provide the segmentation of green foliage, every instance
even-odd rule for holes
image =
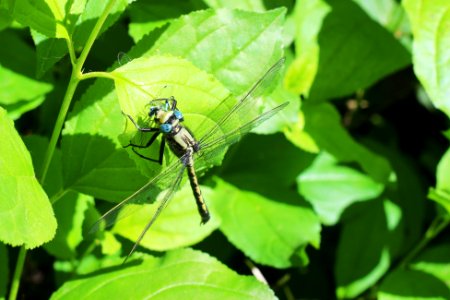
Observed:
[[[55,293],[51,299],[107,299],[120,297],[129,297],[131,292],[136,299],[156,299],[161,297],[165,299],[196,298],[205,299],[209,298],[220,299],[273,299],[273,293],[268,287],[249,276],[241,276],[230,270],[217,260],[206,254],[188,249],[169,252],[162,258],[149,257],[140,265],[114,270],[85,279],[79,279],[68,283]],[[148,278],[153,282],[149,285]]]
[[[50,240],[54,237],[56,228],[56,222],[49,199],[41,186],[35,178],[33,167],[31,160],[30,154],[20,138],[19,134],[15,129],[12,121],[8,117],[4,109],[0,107],[0,136],[4,144],[0,151],[0,163],[1,167],[0,176],[2,183],[0,187],[0,213],[2,217],[2,225],[0,229],[0,240],[4,243],[15,246],[22,245],[29,249],[37,247]]]
[[[395,0],[200,1],[86,0],[18,0],[0,2],[0,190],[0,298],[103,299],[110,298],[157,299],[294,299],[298,298],[339,299],[450,299],[450,247],[446,235],[450,221],[450,152],[448,146],[450,27],[449,1]],[[183,123],[199,141],[217,124],[212,140],[222,137],[225,133],[240,133],[227,140],[240,142],[195,154],[194,161],[202,192],[211,213],[211,220],[202,226],[189,181],[185,178],[125,264],[121,264],[164,199],[160,189],[167,189],[177,176],[158,181],[105,222],[96,223],[99,217],[179,161],[166,145],[162,166],[137,156],[128,144],[146,144],[152,134],[138,131],[132,121],[145,128],[156,126],[149,116],[149,101],[174,96],[184,119]],[[246,135],[249,121],[287,101],[289,105]],[[255,91],[251,89],[275,63],[285,56],[284,68],[270,74]],[[137,151],[147,157],[158,158],[161,140],[157,139],[151,147]],[[235,108],[250,90],[256,95],[223,122],[222,117]],[[35,274],[43,274],[45,285],[27,278],[39,278]],[[39,248],[27,256],[26,249]]]

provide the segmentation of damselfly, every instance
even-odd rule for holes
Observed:
[[[210,162],[227,147],[236,142],[251,130],[283,109],[289,103],[287,102],[261,114],[255,114],[256,101],[273,82],[284,64],[284,58],[273,65],[251,89],[226,113],[199,139],[195,139],[193,134],[187,127],[183,125],[184,117],[182,113],[178,108],[176,99],[173,97],[150,100],[148,115],[155,127],[142,127],[129,115],[126,115],[139,132],[152,134],[147,143],[142,145],[131,143],[127,146],[132,147],[133,151],[142,158],[162,164],[166,142],[172,152],[178,159],[173,162],[158,175],[133,194],[104,214],[93,227],[95,228],[105,220],[107,226],[114,223],[120,211],[126,206],[133,204],[151,203],[160,192],[161,201],[156,211],[139,236],[125,260],[132,254],[146,233],[166,206],[174,194],[179,188],[185,170],[186,170],[201,219],[202,224],[208,222],[210,214],[200,189],[196,173],[196,165],[206,165]],[[158,137],[162,136],[158,158],[151,158],[143,155],[137,150],[150,147]],[[230,120],[238,116],[242,124],[236,128]]]

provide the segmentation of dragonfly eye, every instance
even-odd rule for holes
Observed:
[[[170,133],[172,130],[172,125],[170,124],[161,124],[160,127],[161,132],[166,133]]]
[[[179,120],[183,120],[183,115],[180,110],[175,109],[173,112],[174,116]]]

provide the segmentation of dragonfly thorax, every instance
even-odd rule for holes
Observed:
[[[171,109],[167,101],[164,105],[158,106],[152,106],[150,109],[149,116],[152,117],[159,128],[160,132],[164,134],[170,149],[176,156],[180,157],[189,152],[193,153],[199,151],[199,143],[195,139],[193,135],[189,129],[181,124],[184,120],[183,115],[179,110],[174,107]]]

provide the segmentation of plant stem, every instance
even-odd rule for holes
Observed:
[[[108,4],[92,30],[90,35],[87,40],[86,44],[72,71],[71,77],[56,122],[44,159],[41,171],[41,176],[39,176],[40,182],[42,184],[44,183],[50,163],[54,153],[55,148],[70,106],[76,88],[82,77],[82,69],[85,61],[91,49],[93,44],[97,37],[110,11],[117,0],[111,0]]]
[[[15,269],[11,285],[9,296],[9,300],[15,300],[17,297],[17,295],[20,283],[21,276],[24,264],[26,254],[27,250],[26,250],[25,246],[22,246],[20,250]]]
[[[70,80],[59,112],[52,134],[49,145],[46,152],[41,170],[41,175],[38,177],[42,185],[45,181],[48,169],[55,150],[58,139],[61,131],[74,94],[79,81],[75,73],[76,73],[74,69]]]
[[[58,115],[46,153],[44,158],[40,176],[37,177],[42,186],[45,181],[49,166],[51,161],[62,129],[76,89],[82,77],[82,69],[88,55],[99,33],[111,10],[115,4],[117,0],[110,0],[102,14],[97,21],[87,40],[86,44],[79,58],[76,59],[72,41],[67,43],[69,49],[70,57],[73,67],[70,80]],[[15,300],[18,292],[24,264],[27,251],[24,244],[20,250],[15,269],[14,275],[9,294],[9,300]]]
[[[450,219],[446,218],[442,220],[441,217],[437,217],[432,223],[426,232],[423,238],[405,257],[399,264],[399,268],[403,268],[422,251],[431,240],[435,237],[444,229],[450,224]]]

